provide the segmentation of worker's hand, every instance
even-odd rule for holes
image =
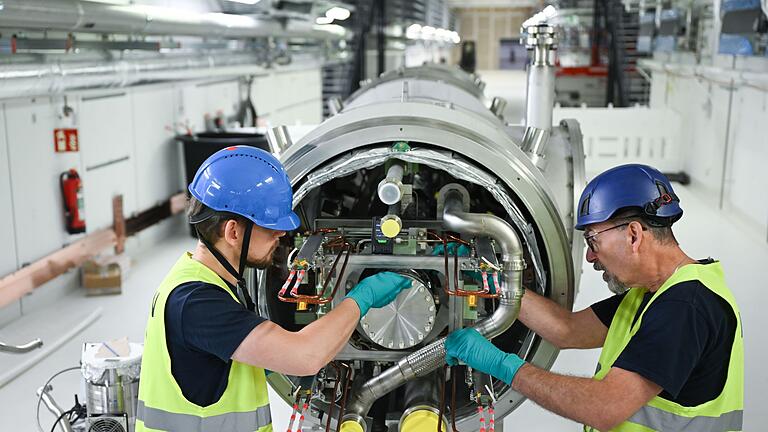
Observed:
[[[461,361],[472,368],[493,376],[505,382],[510,385],[518,370],[525,362],[516,355],[505,353],[496,347],[473,328],[465,328],[451,333],[445,341],[446,357],[447,364],[452,366]]]
[[[357,304],[360,309],[360,317],[364,316],[370,308],[380,308],[385,306],[395,299],[403,289],[412,287],[412,281],[404,276],[391,272],[382,272],[366,278],[361,281],[347,294],[346,298],[352,298]]]
[[[469,256],[471,250],[467,245],[457,242],[448,242],[447,247],[448,255],[451,256],[456,255],[458,250],[458,256]],[[433,247],[431,254],[434,256],[443,255],[445,254],[446,247],[442,243],[438,243],[437,245]]]

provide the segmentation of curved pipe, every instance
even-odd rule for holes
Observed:
[[[29,352],[35,349],[42,347],[43,343],[41,339],[37,338],[25,344],[19,345],[10,345],[0,342],[0,352],[7,352],[20,354]]]
[[[522,272],[525,267],[522,244],[516,231],[503,219],[487,214],[464,213],[459,194],[447,196],[443,215],[444,225],[449,229],[461,233],[488,236],[495,239],[501,245],[503,265],[501,294],[499,306],[493,315],[473,326],[479,333],[488,339],[498,336],[509,328],[517,320],[524,291],[522,284]],[[376,400],[412,379],[425,376],[443,365],[446,357],[444,342],[446,338],[442,338],[429,345],[403,358],[395,365],[365,383],[350,402],[343,420],[359,422],[365,428],[362,420]]]

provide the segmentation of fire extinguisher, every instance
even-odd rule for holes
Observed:
[[[69,234],[85,233],[85,217],[82,187],[82,183],[78,173],[74,168],[64,172],[60,176],[60,183],[64,206],[64,212],[66,224],[66,228]]]

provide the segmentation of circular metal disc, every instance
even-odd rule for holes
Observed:
[[[406,274],[405,276],[413,281],[412,287],[402,291],[395,300],[385,307],[372,309],[361,319],[359,331],[370,341],[384,348],[393,349],[404,349],[412,347],[422,342],[433,328],[436,312],[435,302],[431,293],[421,281]]]

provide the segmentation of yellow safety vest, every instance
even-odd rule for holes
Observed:
[[[167,298],[176,287],[187,282],[199,281],[216,285],[230,294],[234,301],[239,301],[219,276],[207,267],[195,260],[187,253],[178,260],[158,289],[152,303],[152,310],[147,324],[140,379],[136,431],[153,431],[216,432],[223,431],[254,432],[272,432],[272,427],[265,373],[263,369],[233,361],[229,373],[227,387],[219,400],[211,405],[203,407],[193,403],[185,398],[171,371],[171,362],[167,347],[164,313]]]
[[[644,308],[633,326],[632,322],[642,302],[646,289],[638,288],[631,289],[622,301],[612,321],[603,347],[594,379],[601,380],[607,375],[616,360],[640,327],[643,316],[653,302],[672,286],[687,281],[698,280],[710,290],[725,300],[731,307],[737,319],[737,324],[733,341],[725,386],[719,396],[713,400],[691,407],[684,406],[657,396],[613,430],[621,432],[676,431],[703,431],[714,432],[741,431],[743,418],[744,372],[743,337],[740,313],[733,295],[725,284],[722,267],[719,262],[708,264],[689,264],[677,270],[659,289]],[[584,431],[595,431],[591,427],[585,426]]]

